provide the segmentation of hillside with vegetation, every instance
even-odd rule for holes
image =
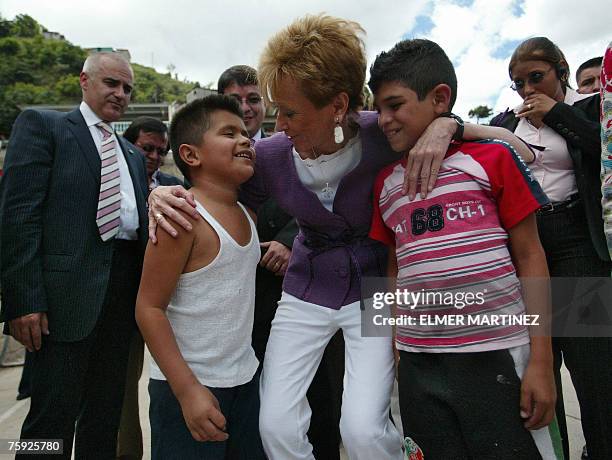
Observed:
[[[65,40],[45,38],[46,29],[29,15],[17,15],[14,20],[0,19],[0,139],[9,135],[13,123],[23,106],[37,104],[77,104],[81,99],[81,92],[79,84],[79,74],[87,54],[85,50]],[[183,101],[187,92],[200,84],[176,80],[170,73],[162,74],[152,68],[133,63],[135,78],[135,90],[131,102],[144,103],[171,102],[176,100]]]

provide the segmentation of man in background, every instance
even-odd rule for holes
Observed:
[[[80,74],[82,101],[78,108],[68,113],[26,110],[15,121],[4,164],[4,176],[0,186],[0,227],[2,307],[8,331],[33,354],[30,408],[22,427],[21,439],[63,439],[63,453],[59,458],[70,459],[75,436],[75,458],[106,459],[114,458],[123,396],[130,339],[135,329],[134,310],[147,238],[147,216],[146,205],[147,183],[144,160],[136,148],[116,135],[110,124],[119,120],[129,104],[133,86],[133,72],[128,61],[118,53],[96,53],[88,57]]]
[[[164,173],[159,169],[164,165],[164,160],[168,153],[168,127],[161,121],[151,117],[142,116],[135,119],[126,130],[123,135],[124,138],[136,146],[145,155],[148,181],[150,190],[160,185],[182,185],[182,182],[177,178],[169,174]]]
[[[600,79],[600,75],[603,58],[602,56],[599,57],[591,58],[580,65],[576,72],[577,92],[581,94],[590,94],[599,92],[601,86]]]

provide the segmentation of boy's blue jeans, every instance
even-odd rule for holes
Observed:
[[[223,442],[199,442],[193,438],[184,420],[180,406],[167,381],[151,379],[148,386],[150,397],[149,415],[151,427],[151,451],[152,459],[165,460],[175,458],[183,460],[197,459],[232,460],[254,460],[265,459],[258,428],[259,408],[259,371],[250,382],[236,387],[228,388],[208,388],[218,399],[221,411],[227,419],[228,440]]]

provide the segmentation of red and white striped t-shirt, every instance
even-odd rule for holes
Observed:
[[[398,305],[398,315],[415,317],[414,323],[397,326],[397,347],[402,350],[416,352],[466,352],[504,349],[529,343],[527,327],[512,321],[505,322],[503,318],[523,314],[525,309],[520,292],[520,287],[507,245],[507,231],[547,202],[547,198],[523,161],[508,144],[500,141],[488,140],[451,146],[441,166],[435,187],[425,200],[418,197],[411,202],[401,192],[405,169],[405,160],[393,164],[379,172],[374,189],[374,211],[370,237],[395,247],[398,266],[397,289],[422,294],[421,301],[408,305]],[[457,321],[435,320],[448,316],[462,316],[463,320]],[[498,325],[484,317],[497,317]],[[424,322],[422,314],[431,319]],[[467,316],[473,316],[467,325]]]

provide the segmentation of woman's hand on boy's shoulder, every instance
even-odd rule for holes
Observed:
[[[201,384],[197,384],[182,396],[179,401],[185,421],[194,439],[201,442],[208,441],[224,441],[228,439],[228,434],[225,432],[226,428],[226,420],[220,409],[218,400],[210,390]]]
[[[530,361],[525,371],[522,379],[520,405],[521,416],[525,421],[524,426],[528,429],[533,430],[541,428],[548,425],[552,420],[555,414],[556,392],[552,362],[546,361]]]
[[[178,234],[175,229],[171,224],[172,222],[191,232],[192,226],[188,219],[177,210],[180,210],[189,217],[194,218],[198,217],[195,200],[193,193],[188,191],[178,184],[177,186],[160,186],[151,191],[148,198],[149,210],[148,216],[149,220],[148,230],[150,240],[154,245],[157,241],[156,234],[158,226],[173,237],[177,237]]]
[[[417,189],[420,181],[420,193],[422,199],[426,198],[427,194],[433,190],[441,164],[445,156],[457,126],[456,122],[452,119],[448,118],[436,118],[424,131],[408,154],[406,170],[402,190],[403,194],[408,196],[411,201],[416,197]]]

